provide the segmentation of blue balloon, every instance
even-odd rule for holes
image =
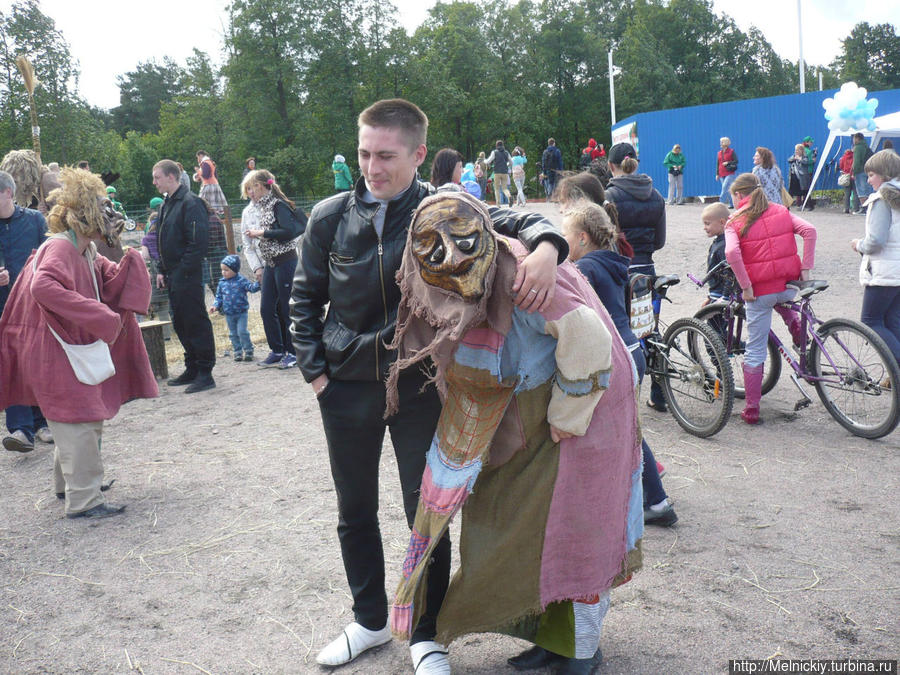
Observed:
[[[867,129],[870,131],[874,131],[878,128],[874,120],[869,120],[869,123]]]
[[[466,191],[471,195],[477,198],[481,198],[481,189],[478,183],[474,181],[466,181],[462,183],[462,185]]]

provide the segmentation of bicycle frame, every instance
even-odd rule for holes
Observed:
[[[807,358],[813,341],[817,344],[818,348],[835,371],[840,372],[838,367],[814,327],[825,323],[816,317],[811,306],[811,296],[778,304],[797,312],[800,316],[802,332],[809,337],[799,349],[799,353],[796,358],[770,327],[769,336],[777,350],[798,377],[809,383],[821,382],[841,383],[840,378],[815,376],[809,369]],[[744,317],[738,315],[734,308],[744,304],[744,300],[739,293],[734,293],[715,302],[721,304],[726,321],[725,347],[728,353],[732,353],[743,332]],[[857,367],[863,368],[851,351],[835,336],[835,341],[849,356]],[[688,278],[701,287],[707,282],[709,277],[701,280],[688,273]]]

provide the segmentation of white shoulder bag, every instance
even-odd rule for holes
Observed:
[[[49,330],[62,347],[79,382],[89,385],[98,385],[113,376],[116,372],[107,343],[100,339],[86,345],[73,345],[64,341],[48,323]],[[90,247],[83,253],[89,265],[97,301],[100,301],[99,290],[92,258],[89,254]],[[32,261],[33,270],[36,271],[36,254]]]

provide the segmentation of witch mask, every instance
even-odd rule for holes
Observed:
[[[411,224],[411,242],[414,254],[419,266],[421,278],[428,284],[459,295],[467,302],[477,301],[484,294],[486,276],[496,254],[497,243],[490,229],[490,220],[487,212],[482,205],[462,194],[448,193],[432,197],[422,203],[416,213]]]

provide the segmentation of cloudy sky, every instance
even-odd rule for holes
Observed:
[[[118,3],[96,0],[41,0],[42,11],[54,19],[70,45],[73,56],[79,60],[81,71],[80,91],[90,104],[105,108],[115,107],[119,102],[115,76],[134,69],[137,63],[168,55],[182,64],[194,46],[208,52],[216,62],[220,60],[226,0],[128,0]],[[900,3],[895,0],[800,0],[802,7],[804,57],[809,64],[828,64],[840,51],[840,42],[859,21],[900,25]],[[744,31],[753,23],[760,28],[778,53],[794,61],[798,55],[797,0],[713,0],[715,12],[729,14]],[[394,0],[403,24],[410,32],[423,21],[434,0]],[[0,7],[10,1],[0,0]]]

